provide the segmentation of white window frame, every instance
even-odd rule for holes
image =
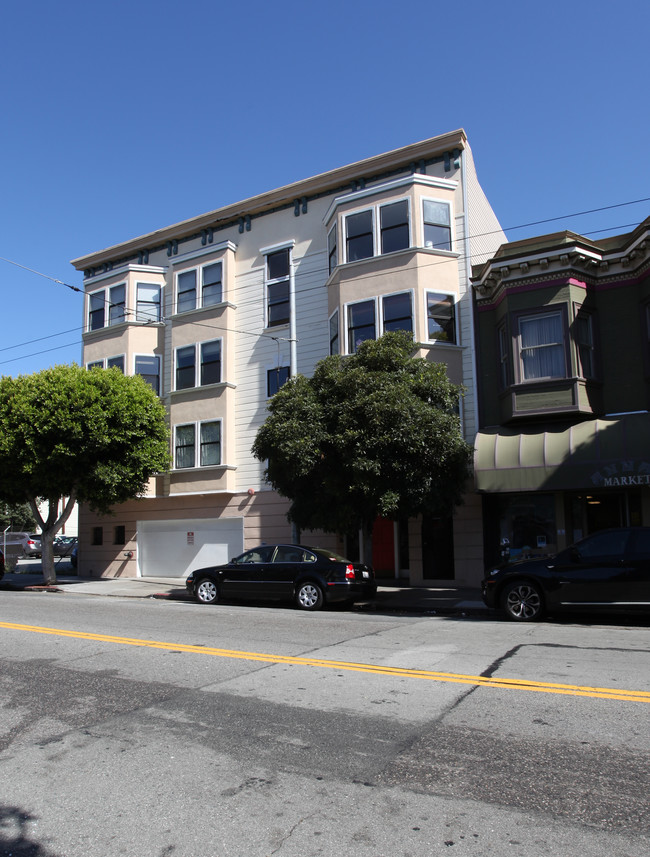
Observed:
[[[426,342],[430,344],[445,346],[454,346],[459,344],[458,295],[453,292],[428,288],[424,294],[424,316],[426,328]],[[438,295],[451,298],[453,310],[454,334],[454,341],[450,342],[447,340],[435,338],[431,338],[429,334],[429,295]]]
[[[456,244],[456,238],[454,230],[454,226],[455,222],[452,202],[447,199],[428,196],[421,196],[420,209],[422,236],[422,244],[424,248],[433,252],[443,252],[445,253],[452,252]],[[432,245],[427,247],[425,235],[425,204],[429,202],[446,206],[449,212],[450,247],[448,249]]]
[[[137,371],[138,360],[143,359],[154,359],[157,364],[157,390],[150,384],[158,396],[161,396],[161,358],[159,355],[151,354],[136,353],[133,357],[133,375],[139,375],[145,379],[150,375],[145,376],[145,374]]]
[[[270,248],[266,248],[262,251],[264,258],[264,326],[268,329],[283,327],[291,324],[292,314],[292,277],[293,255],[293,242]],[[287,293],[286,301],[281,301],[282,304],[286,303],[288,310],[288,318],[279,322],[271,323],[269,309],[270,305],[269,292],[269,287],[286,283]],[[281,277],[269,278],[269,257],[287,251],[288,265],[287,274]]]
[[[327,235],[328,270],[328,274],[331,275],[339,263],[339,255],[340,249],[338,239],[338,224],[336,220]]]
[[[102,329],[106,327],[106,313],[107,309],[106,298],[106,293],[105,289],[100,289],[100,290],[89,292],[87,296],[88,300],[87,307],[87,330],[91,332]],[[98,312],[99,309],[92,310],[92,302],[93,298],[98,298],[101,302],[102,320],[102,324],[95,327],[92,326],[92,314]]]
[[[346,263],[355,262],[362,262],[368,259],[373,258],[377,255],[377,205],[367,205],[362,208],[344,213],[342,217],[342,240],[341,255],[344,256]],[[358,259],[350,260],[348,249],[348,235],[347,222],[349,218],[369,212],[371,215],[372,237],[372,253],[368,256]]]
[[[174,351],[173,374],[173,387],[174,391],[182,391],[204,387],[212,386],[223,383],[223,337],[216,337],[210,339],[175,347]],[[202,355],[202,346],[211,343],[219,343],[219,353],[220,377],[219,381],[201,384],[201,369],[203,364]],[[194,383],[189,386],[178,387],[177,382],[178,360],[178,352],[182,350],[192,348],[194,351]]]
[[[189,267],[175,272],[174,277],[174,313],[182,315],[202,309],[218,307],[224,303],[224,295],[223,291],[224,277],[224,259],[215,259],[193,267]],[[214,303],[204,304],[204,274],[205,270],[214,266],[219,266],[221,273],[220,281],[221,290],[220,299]],[[186,309],[179,309],[179,281],[182,276],[190,273],[194,274],[195,285],[194,287],[195,295],[194,306]]]
[[[414,291],[410,289],[406,289],[379,295],[380,309],[380,335],[386,332],[384,320],[384,300],[387,298],[403,295],[408,295],[410,300],[411,333],[415,336],[415,316]]]
[[[534,383],[542,381],[559,380],[567,377],[566,339],[567,335],[565,314],[560,307],[554,308],[550,307],[547,309],[535,312],[523,313],[517,317],[517,364],[520,383]],[[527,322],[548,318],[556,315],[560,320],[561,336],[559,341],[539,344],[535,346],[528,346],[527,350],[534,348],[538,349],[547,348],[561,348],[563,369],[562,374],[546,375],[528,379],[525,374],[523,354],[521,324]]]
[[[109,287],[108,290],[108,295],[107,312],[105,316],[108,320],[108,326],[112,326],[125,323],[127,320],[127,283],[125,281]],[[114,305],[113,298],[113,291],[119,288],[123,288],[124,292],[124,299],[123,304],[118,303]],[[123,306],[122,317],[116,320],[111,319],[112,310],[121,305]]]
[[[205,469],[224,466],[223,461],[223,419],[220,418],[197,421],[188,421],[174,425],[173,439],[174,443],[173,452],[173,470],[177,472],[198,469]],[[201,431],[203,426],[209,424],[219,424],[219,463],[201,464],[201,448],[202,444]],[[193,429],[194,448],[193,463],[182,467],[177,467],[178,433],[178,429],[192,427]]]
[[[135,317],[137,322],[141,324],[161,323],[162,317],[163,287],[157,283],[151,283],[139,280],[136,284],[136,308]],[[143,317],[140,313],[140,287],[157,290],[158,298],[158,302],[147,302],[147,306],[157,306],[158,309],[156,318]]]
[[[377,206],[377,232],[376,245],[377,255],[385,256],[397,252],[402,252],[409,249],[413,246],[413,224],[411,198],[407,196],[380,202]],[[406,247],[397,250],[384,252],[382,250],[382,243],[383,232],[381,224],[381,209],[397,204],[407,202],[407,215],[408,243]]]

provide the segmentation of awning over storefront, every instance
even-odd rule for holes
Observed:
[[[481,492],[512,492],[568,490],[593,490],[601,488],[619,488],[650,487],[650,413],[645,412],[610,418],[590,420],[567,427],[546,426],[522,430],[503,426],[478,432],[475,443],[474,466],[476,489]]]

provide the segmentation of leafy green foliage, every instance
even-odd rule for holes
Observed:
[[[138,376],[125,376],[117,369],[88,371],[76,365],[63,365],[31,375],[0,378],[0,499],[10,503],[29,502],[36,519],[43,527],[43,575],[53,577],[53,570],[47,568],[51,555],[51,541],[70,513],[75,501],[85,502],[98,513],[108,513],[112,506],[143,494],[151,475],[169,468],[169,446],[164,407],[150,387]],[[45,520],[39,515],[38,500],[48,501],[50,512]],[[65,512],[57,519],[60,498],[67,498]]]
[[[330,356],[318,364],[311,379],[299,376],[288,381],[269,403],[270,415],[258,432],[252,451],[259,460],[267,460],[266,478],[278,492],[292,501],[289,516],[299,527],[347,534],[360,528],[369,533],[377,515],[395,519],[425,514],[446,514],[453,505],[460,502],[469,472],[471,449],[461,437],[457,408],[461,390],[447,379],[445,366],[411,356],[414,346],[409,333],[397,332],[361,344],[356,354],[348,357]]]
[[[107,512],[112,505],[142,494],[152,473],[166,470],[169,464],[168,437],[163,406],[149,386],[138,376],[125,377],[119,370],[86,370],[74,365],[56,367],[32,375],[0,379],[0,493],[5,501],[22,502],[36,497],[51,500],[73,495],[99,512]]]
[[[30,532],[36,529],[36,523],[29,504],[25,502],[21,503],[13,503],[9,504],[0,502],[0,533],[8,528],[12,531],[17,532]]]

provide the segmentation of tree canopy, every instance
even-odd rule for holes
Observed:
[[[155,473],[167,471],[169,464],[169,442],[164,407],[149,385],[139,376],[125,376],[117,369],[85,369],[75,365],[62,365],[30,375],[0,378],[0,499],[10,503],[28,502],[42,530],[43,570],[45,581],[55,580],[52,549],[52,540],[69,515],[76,501],[85,502],[98,513],[108,513],[112,506],[143,494],[149,478]],[[49,502],[49,513],[46,518],[39,512],[38,501]],[[57,517],[61,498],[67,501],[64,511]]]
[[[411,356],[415,346],[409,333],[395,332],[361,343],[356,354],[347,357],[331,356],[319,362],[312,377],[297,376],[289,380],[269,402],[270,414],[258,432],[253,447],[253,455],[267,462],[265,476],[276,491],[291,500],[289,517],[302,529],[318,529],[343,534],[363,530],[367,542],[377,515],[398,520],[423,514],[446,514],[461,500],[471,461],[471,448],[461,436],[458,406],[461,389],[448,380],[446,366]]]

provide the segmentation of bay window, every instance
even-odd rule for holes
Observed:
[[[445,202],[430,200],[423,200],[423,218],[424,244],[425,248],[450,251],[452,247],[451,236],[451,222],[450,205]]]
[[[198,423],[191,423],[176,426],[174,434],[174,469],[187,469],[197,467],[217,466],[221,464],[221,420],[212,420]]]
[[[563,322],[561,313],[557,311],[519,318],[519,350],[521,381],[538,380],[544,378],[566,378],[566,367]]]
[[[426,296],[427,302],[427,313],[428,335],[429,341],[456,343],[455,303],[453,295],[433,292],[428,292]]]
[[[367,300],[348,305],[347,309],[348,327],[348,354],[355,353],[361,342],[370,339],[376,339],[376,312],[374,299]]]

